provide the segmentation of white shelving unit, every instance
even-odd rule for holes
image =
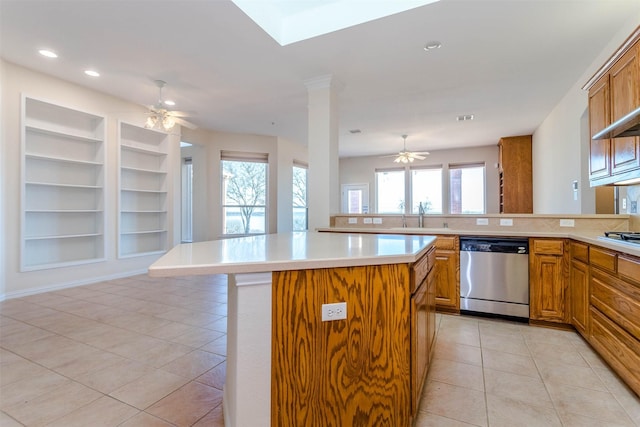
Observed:
[[[102,261],[105,259],[105,222],[104,217],[105,195],[105,117],[54,104],[22,95],[22,120],[21,271],[28,271]]]
[[[118,254],[122,258],[165,252],[168,244],[167,213],[168,135],[159,131],[147,129],[120,121],[119,128],[120,149],[119,154],[119,217],[118,221],[119,235]]]

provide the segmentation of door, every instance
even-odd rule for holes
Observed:
[[[342,213],[353,214],[358,214],[369,213],[369,184],[344,184],[342,187]]]

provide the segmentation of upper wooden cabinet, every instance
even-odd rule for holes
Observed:
[[[505,137],[500,139],[499,144],[500,182],[500,213],[533,213],[532,180],[532,135],[526,135],[524,136]]]
[[[603,78],[594,85],[589,92],[589,102],[590,136],[592,136],[604,128],[611,123],[610,104],[610,86],[608,78]],[[606,139],[594,140],[590,139],[590,179],[607,177],[611,175],[611,139]]]
[[[591,137],[612,123],[620,119],[640,106],[640,42],[640,26],[583,88],[589,91],[588,101]],[[616,138],[596,140],[590,139],[590,177],[592,186],[613,183],[620,180],[633,178],[640,175],[640,137],[632,137]]]

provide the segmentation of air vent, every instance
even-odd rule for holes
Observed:
[[[460,115],[456,117],[456,120],[459,121],[469,121],[474,119],[474,115],[470,114],[466,114],[468,115]]]
[[[357,134],[361,133],[361,130],[359,129],[353,129],[348,131],[352,134]]]

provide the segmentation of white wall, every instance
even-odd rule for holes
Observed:
[[[118,145],[117,134],[118,118],[133,123],[144,123],[146,111],[143,107],[3,61],[0,82],[2,89],[2,135],[0,157],[4,164],[2,170],[2,190],[0,205],[1,210],[2,242],[5,247],[0,249],[4,266],[2,278],[5,287],[0,289],[0,298],[19,296],[40,291],[81,284],[146,272],[147,267],[159,256],[145,256],[122,259],[117,259],[117,207]],[[20,115],[22,94],[81,110],[89,111],[106,117],[105,165],[106,183],[105,230],[106,244],[105,261],[77,266],[54,268],[20,273],[20,249],[21,146]],[[172,227],[179,205],[173,198],[170,190],[169,198],[168,227],[169,235],[175,238],[180,232]],[[179,135],[174,134],[170,136],[171,147],[168,159],[171,164],[179,165]],[[169,173],[171,189],[179,188],[179,176]]]
[[[293,222],[293,212],[292,208],[293,202],[293,195],[292,191],[293,185],[293,164],[297,162],[308,164],[308,158],[307,147],[282,138],[278,138],[277,143],[277,232],[286,232],[292,230]],[[312,195],[308,194],[308,198]]]
[[[608,59],[640,23],[640,15],[630,18],[596,59],[585,71],[533,134],[533,187],[534,213],[593,213],[595,209],[595,199],[594,190],[589,187],[588,172],[589,165],[588,161],[589,133],[587,114],[588,102],[588,93],[581,89],[589,79]],[[578,180],[579,184],[578,200],[574,200],[572,186],[573,180]]]
[[[499,172],[495,166],[498,161],[499,153],[496,140],[496,145],[481,147],[434,151],[423,161],[416,161],[411,165],[420,166],[443,165],[443,183],[445,189],[443,195],[443,207],[446,214],[448,203],[448,163],[486,162],[486,192],[485,196],[487,213],[499,213]],[[340,185],[351,184],[369,184],[369,200],[370,212],[374,212],[376,204],[375,168],[391,168],[399,166],[393,162],[393,158],[374,156],[363,157],[341,158],[339,167]]]

